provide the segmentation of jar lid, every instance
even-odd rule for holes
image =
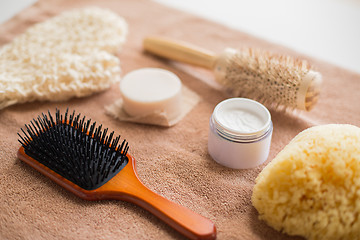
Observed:
[[[271,117],[270,113],[267,108],[258,102],[250,99],[244,98],[230,98],[219,103],[215,108],[213,114],[213,119],[216,124],[219,131],[226,135],[229,135],[235,137],[243,137],[260,136],[267,132],[271,126]]]

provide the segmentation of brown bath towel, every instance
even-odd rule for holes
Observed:
[[[65,10],[93,5],[110,9],[126,19],[129,25],[129,37],[119,56],[124,74],[132,70],[144,67],[159,67],[172,71],[177,74],[186,86],[198,94],[202,98],[195,108],[175,126],[168,128],[118,121],[107,115],[104,107],[119,98],[119,90],[116,84],[108,90],[89,97],[76,99],[64,102],[36,102],[11,106],[0,111],[0,239],[183,239],[185,238],[143,209],[127,202],[115,201],[87,202],[71,194],[17,159],[16,154],[19,147],[17,131],[40,113],[49,110],[53,112],[57,108],[63,111],[67,108],[81,113],[127,139],[130,145],[130,152],[137,160],[138,175],[145,185],[155,192],[212,220],[216,225],[219,239],[301,239],[282,234],[269,227],[257,218],[257,213],[250,201],[255,178],[265,165],[299,132],[311,126],[328,123],[347,123],[360,126],[360,106],[359,102],[360,84],[360,75],[303,55],[288,49],[206,20],[145,0],[115,0],[65,1],[42,0],[23,11],[0,27],[0,44],[5,44],[33,24],[50,18]],[[306,59],[323,75],[323,87],[318,105],[309,113],[295,111],[290,113],[271,111],[274,129],[270,155],[266,163],[254,169],[246,170],[232,170],[219,165],[211,159],[207,151],[208,121],[214,107],[228,96],[212,87],[213,77],[209,72],[181,64],[176,64],[142,53],[142,39],[149,34],[155,34],[182,40],[219,52],[226,47],[240,48],[245,46],[259,48]]]

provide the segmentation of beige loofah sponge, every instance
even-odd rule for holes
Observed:
[[[119,60],[114,54],[124,44],[127,33],[127,25],[124,19],[108,10],[92,7],[93,8],[78,9],[65,12],[56,17],[31,27],[24,33],[15,38],[12,42],[0,48],[0,109],[16,103],[20,103],[38,100],[48,100],[52,101],[65,100],[75,96],[80,98],[105,89],[119,79],[120,71]]]
[[[275,229],[291,235],[301,235],[308,239],[341,239],[348,240],[360,238],[360,128],[350,125],[343,125],[332,124],[309,128],[297,135],[263,170],[256,179],[256,184],[253,190],[252,203],[259,213],[259,217],[264,220]]]

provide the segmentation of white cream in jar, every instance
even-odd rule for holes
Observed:
[[[232,98],[223,101],[216,106],[210,119],[210,123],[208,141],[208,151],[212,158],[218,163],[231,168],[242,169],[253,168],[263,163],[267,158],[269,153],[273,128],[270,114],[267,108],[256,101],[244,98]]]

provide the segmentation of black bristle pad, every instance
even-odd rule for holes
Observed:
[[[98,188],[107,182],[125,167],[128,162],[126,155],[128,150],[128,143],[124,140],[119,144],[120,136],[113,139],[114,132],[107,134],[108,129],[102,130],[102,125],[97,127],[95,122],[91,124],[91,120],[86,120],[85,117],[81,118],[79,114],[75,116],[75,111],[69,115],[67,110],[64,115],[60,114],[60,110],[56,110],[55,120],[50,113],[46,114],[42,114],[25,126],[25,130],[21,129],[23,135],[19,134],[19,141],[24,148],[26,154],[33,158],[65,178],[84,189],[91,190]]]

